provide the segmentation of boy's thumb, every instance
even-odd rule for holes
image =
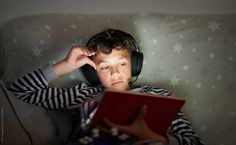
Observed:
[[[96,71],[96,66],[94,62],[93,60],[92,62],[92,60],[88,58],[87,64],[88,64],[94,68]]]
[[[146,103],[145,105],[143,105],[140,109],[137,117],[136,120],[143,119],[146,113],[147,107]]]

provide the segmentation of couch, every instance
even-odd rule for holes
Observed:
[[[235,73],[236,69],[236,14],[182,14],[142,13],[116,14],[76,14],[68,13],[64,14],[56,13],[49,13],[45,14],[39,14],[17,17],[4,24],[0,29],[0,70],[1,88],[0,92],[1,122],[1,144],[12,145],[24,145],[31,144],[30,139],[36,145],[43,145],[62,144],[66,142],[70,132],[73,128],[73,118],[70,111],[54,110],[48,110],[29,104],[17,100],[13,94],[6,89],[12,81],[26,73],[43,66],[48,63],[52,64],[64,58],[72,46],[80,44],[85,44],[89,37],[98,32],[110,27],[124,30],[133,34],[136,38],[144,55],[144,63],[143,70],[136,84],[143,84],[163,87],[169,89],[176,96],[182,97],[186,99],[186,103],[183,109],[193,126],[205,143],[210,145],[223,144],[234,144],[234,136],[236,133],[235,119],[236,120],[235,91],[236,83]],[[50,83],[51,86],[64,87],[69,87],[82,81],[87,83],[87,81],[79,69],[69,74],[64,75],[55,80]]]

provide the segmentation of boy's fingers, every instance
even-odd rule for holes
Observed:
[[[145,115],[145,114],[147,110],[147,105],[146,104],[142,106],[140,112]]]
[[[109,125],[111,127],[115,127],[120,129],[124,126],[122,125],[116,124],[112,122],[106,118],[104,118],[105,123]]]
[[[106,118],[104,118],[105,123],[106,123],[111,127],[113,127],[117,125]]]
[[[143,119],[146,113],[147,107],[147,105],[143,105],[139,111],[139,112],[135,120],[135,121]]]
[[[88,50],[90,49],[85,49],[86,55],[89,56],[95,55],[95,52]]]
[[[95,55],[95,52],[92,51],[87,48],[88,47],[82,46],[78,46],[76,47],[75,47],[77,52],[80,53],[84,54],[82,55],[90,56]]]
[[[94,68],[96,71],[96,66],[94,62],[95,61],[90,60],[92,59],[87,58],[87,64],[88,64]]]

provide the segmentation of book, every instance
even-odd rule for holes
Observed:
[[[173,120],[174,120],[177,114],[180,110],[183,105],[184,105],[185,101],[184,99],[172,96],[168,96],[153,95],[144,93],[140,93],[128,91],[121,92],[115,91],[106,91],[104,95],[92,121],[92,126],[94,127],[99,124],[99,125],[104,123],[103,119],[106,118],[114,123],[125,125],[129,125],[133,122],[135,118],[142,106],[147,105],[147,109],[144,118],[148,126],[152,130],[157,133],[165,133]]]

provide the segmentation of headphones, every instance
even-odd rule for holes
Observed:
[[[126,33],[130,42],[133,48],[134,46],[135,50],[131,51],[131,65],[132,77],[138,77],[138,76],[141,72],[143,64],[143,53],[140,52],[140,49],[137,43],[132,35]],[[91,85],[95,85],[93,86],[99,85],[101,84],[97,75],[97,71],[91,66],[88,64],[85,65],[81,67],[82,72]],[[110,39],[111,37],[108,31],[112,29],[108,29],[107,31],[105,31],[109,37]],[[119,31],[121,30],[111,30],[113,31]],[[125,33],[124,31],[123,33]]]

